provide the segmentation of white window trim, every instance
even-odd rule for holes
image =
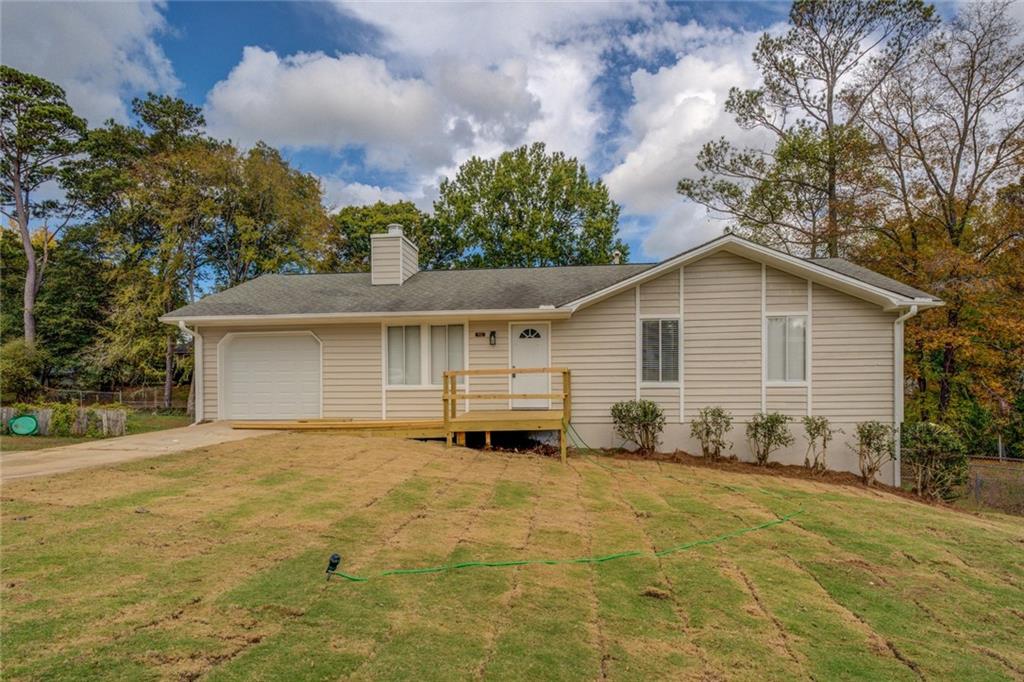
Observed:
[[[636,371],[636,383],[639,389],[650,388],[681,388],[682,371],[683,341],[681,318],[677,315],[650,315],[638,315],[636,323],[637,354]],[[675,320],[677,324],[677,331],[679,348],[678,371],[679,380],[674,381],[643,381],[642,356],[643,352],[642,343],[642,326],[644,321],[661,321],[663,320],[670,321]],[[659,362],[660,360],[660,325],[659,327]]]
[[[810,379],[810,367],[809,363],[810,353],[810,320],[811,316],[809,310],[797,311],[776,311],[772,310],[764,313],[762,328],[764,367],[764,385],[769,388],[778,387],[808,388]],[[778,318],[805,317],[805,349],[804,367],[805,379],[796,381],[780,380],[768,380],[767,324],[769,318]]]
[[[381,339],[382,390],[385,395],[382,410],[382,418],[386,419],[386,392],[393,391],[442,391],[443,384],[430,384],[430,326],[440,326],[463,325],[463,369],[468,369],[469,356],[468,343],[468,320],[457,319],[455,320],[433,320],[425,322],[395,323],[381,323]],[[414,384],[390,384],[389,379],[388,352],[387,339],[388,329],[392,327],[411,327],[420,327],[420,383]],[[468,392],[468,376],[465,388]]]
[[[323,402],[324,398],[323,381],[323,340],[311,330],[290,330],[286,331],[228,332],[218,342],[216,347],[217,359],[217,375],[218,379],[217,394],[217,420],[227,420],[225,409],[225,396],[227,385],[224,369],[225,367],[224,356],[227,348],[234,339],[239,337],[268,336],[300,336],[307,335],[312,337],[317,341],[319,348],[319,379],[318,383],[319,395],[319,418],[323,418]]]

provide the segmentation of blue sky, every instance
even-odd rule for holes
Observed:
[[[724,135],[741,143],[759,143],[755,134],[739,130],[721,108],[730,87],[752,87],[758,80],[749,55],[759,35],[783,23],[789,4],[706,2],[669,4],[397,4],[274,2],[69,3],[3,2],[2,62],[50,78],[64,87],[72,104],[95,125],[107,118],[126,119],[129,99],[150,90],[174,94],[203,107],[211,133],[247,145],[261,139],[283,149],[292,163],[322,178],[329,207],[407,198],[428,210],[440,179],[473,154],[487,156],[535,140],[583,159],[593,177],[601,177],[624,208],[621,228],[636,261],[662,258],[718,232],[723,227],[674,193],[677,179],[694,173],[694,157],[703,142]]]

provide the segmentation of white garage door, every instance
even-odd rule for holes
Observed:
[[[321,392],[321,355],[320,342],[311,334],[268,335],[239,335],[226,339],[222,350],[223,370],[223,417],[229,419],[284,419],[315,418],[320,416]]]

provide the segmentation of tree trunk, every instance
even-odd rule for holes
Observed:
[[[943,351],[942,370],[939,381],[939,397],[937,409],[938,416],[940,420],[944,417],[951,402],[952,382],[956,369],[956,347],[951,343],[946,343]],[[950,330],[956,330],[959,325],[959,308],[951,307],[947,312],[947,325]]]
[[[195,415],[195,402],[196,398],[195,391],[195,385],[194,370],[193,372],[193,376],[191,380],[187,402],[187,415],[194,417]]]
[[[165,359],[165,377],[164,386],[163,405],[165,409],[170,409],[172,405],[173,371],[175,339],[173,335],[168,335],[167,340]]]
[[[36,335],[36,329],[34,311],[37,289],[37,274],[36,255],[29,228],[29,217],[28,198],[22,189],[19,170],[14,168],[13,190],[17,220],[23,248],[26,258],[26,273],[23,294],[23,334],[26,344],[30,346],[35,345]]]

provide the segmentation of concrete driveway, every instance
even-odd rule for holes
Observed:
[[[0,454],[0,480],[7,481],[16,479],[55,474],[83,468],[115,464],[209,446],[226,442],[258,437],[280,432],[268,430],[234,430],[226,423],[217,422],[98,440],[90,442],[39,450]]]

